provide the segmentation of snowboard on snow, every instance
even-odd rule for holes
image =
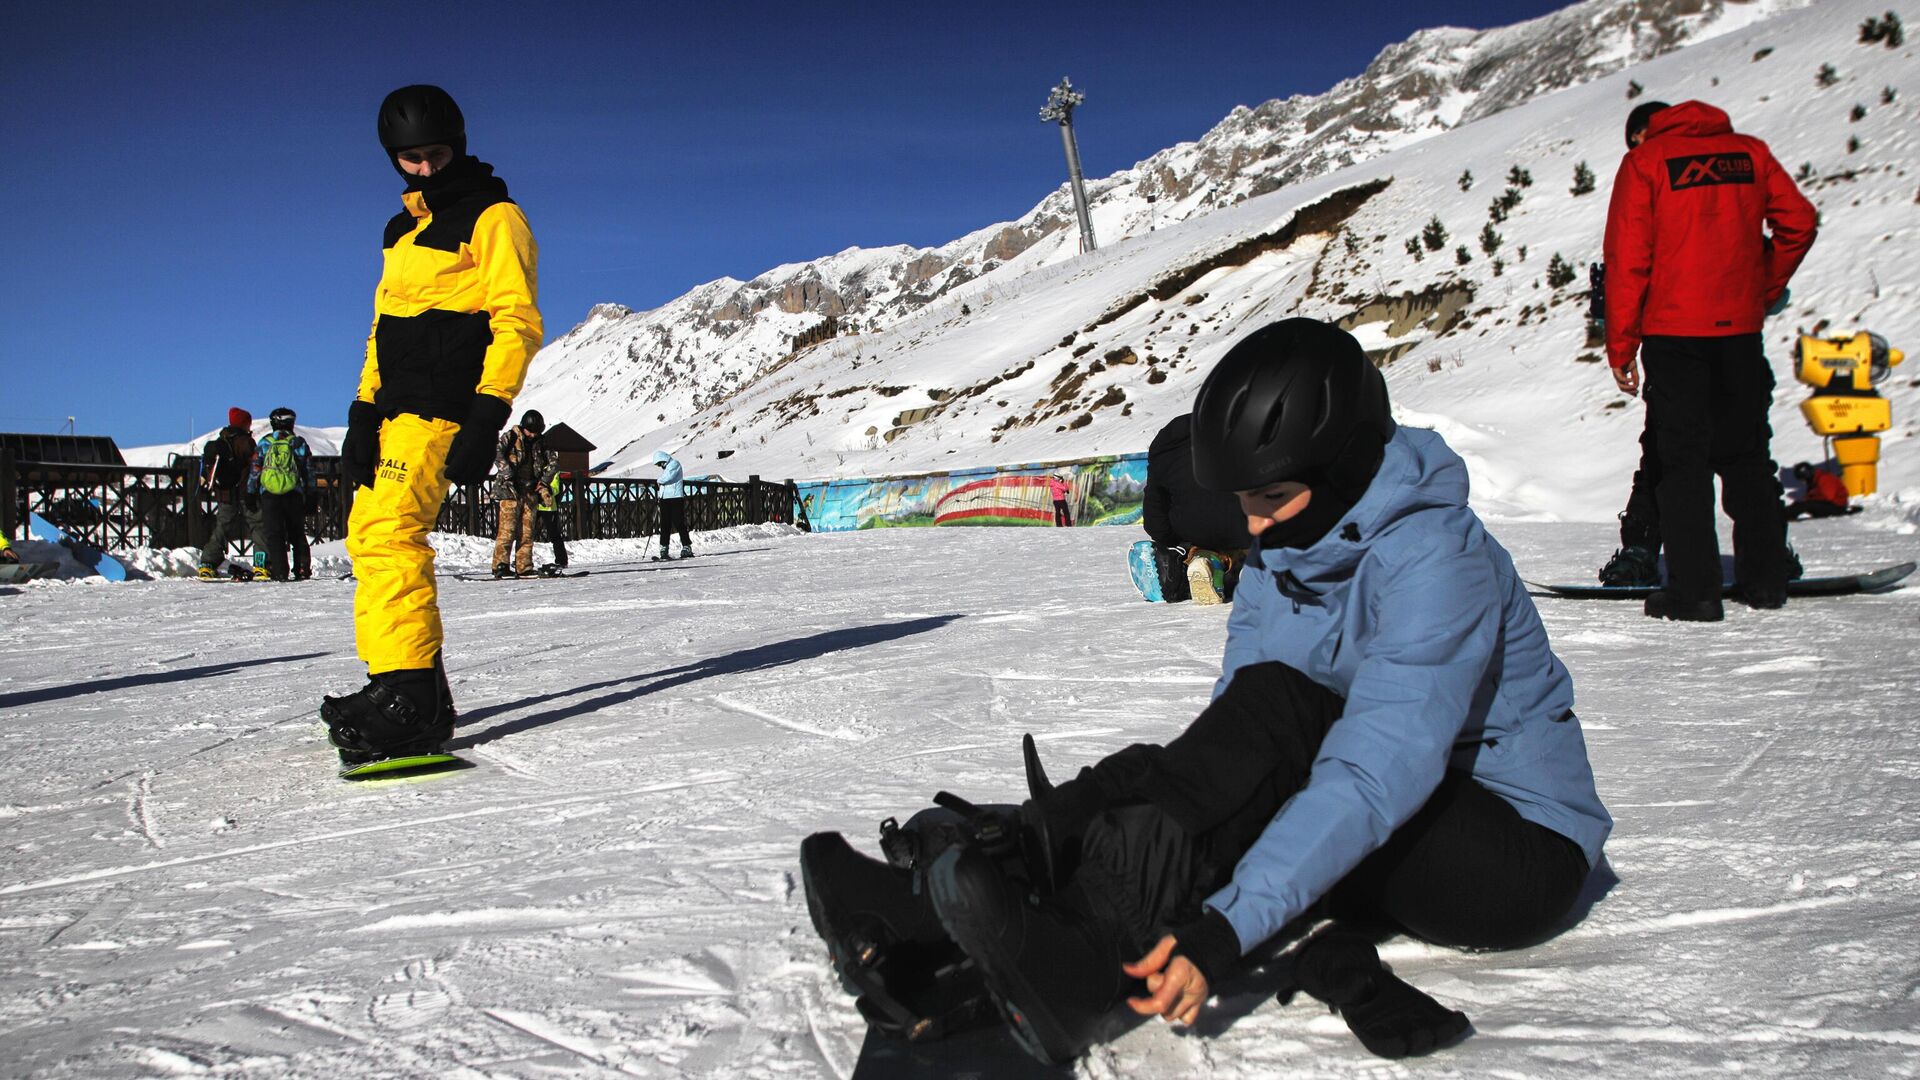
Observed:
[[[0,563],[0,584],[9,584],[29,581],[52,574],[57,568],[58,563],[23,563]]]
[[[112,556],[84,542],[72,537],[59,527],[36,513],[28,513],[28,529],[36,539],[64,546],[80,564],[107,580],[118,582],[127,580],[129,575],[127,567]]]
[[[934,1041],[916,1042],[886,1034],[870,1026],[850,1080],[1055,1080],[1074,1076],[1072,1066],[1051,1066],[1041,1063],[1022,1048],[1006,1023],[1002,1022],[963,1030]]]
[[[1151,602],[1161,602],[1165,599],[1161,579],[1154,552],[1154,543],[1150,540],[1141,540],[1132,545],[1128,552],[1128,568],[1131,581],[1144,600]]]
[[[462,581],[520,581],[584,577],[592,572],[588,570],[581,570],[550,574],[531,574],[523,577],[518,575],[497,578],[490,574],[482,575],[478,574],[456,575],[454,579]]]
[[[1876,592],[1893,586],[1913,573],[1916,568],[1915,562],[1904,562],[1864,573],[1798,578],[1788,582],[1788,595],[1794,597],[1837,596]],[[1551,584],[1527,582],[1532,587],[1545,590],[1557,596],[1574,599],[1644,599],[1660,586],[1616,586],[1577,584]],[[1722,591],[1730,596],[1737,587],[1734,583],[1725,583]]]
[[[415,775],[469,768],[471,763],[452,754],[435,753],[381,759],[356,765],[343,765],[338,774],[342,779],[353,780],[402,775]]]

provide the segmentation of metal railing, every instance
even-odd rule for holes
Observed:
[[[0,530],[17,537],[28,512],[40,515],[80,541],[108,550],[190,547],[204,543],[217,507],[215,495],[199,483],[197,458],[175,458],[166,468],[14,461],[9,451],[0,450]],[[563,482],[558,505],[571,527],[569,539],[641,537],[656,534],[659,526],[658,483],[652,480],[573,477]],[[690,529],[707,530],[743,524],[806,521],[793,481],[767,482],[754,475],[745,482],[686,481],[686,511]],[[306,519],[307,536],[315,543],[344,537],[351,509],[351,487],[340,478],[338,457],[312,458],[317,493]],[[497,528],[497,507],[484,484],[451,488],[435,527],[441,531],[491,537]]]

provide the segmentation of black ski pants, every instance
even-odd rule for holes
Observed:
[[[1658,556],[1661,544],[1660,523],[1657,492],[1661,474],[1654,427],[1649,410],[1639,441],[1640,459],[1632,480],[1627,504],[1620,516],[1621,547],[1643,547]]]
[[[1646,395],[1660,471],[1656,495],[1668,569],[1668,592],[1679,602],[1699,602],[1720,597],[1721,574],[1713,495],[1714,476],[1721,480],[1723,506],[1733,521],[1736,581],[1782,588],[1787,580],[1786,532],[1777,467],[1771,458],[1769,417],[1775,378],[1763,352],[1761,334],[1720,337],[1648,336],[1640,352],[1647,376]]]
[[[261,528],[258,534],[265,550],[268,575],[275,580],[286,580],[289,576],[289,546],[292,553],[292,573],[302,576],[310,575],[310,547],[305,531],[305,495],[298,491],[284,494],[262,493],[259,497]]]
[[[563,569],[567,567],[568,560],[559,510],[536,509],[536,515],[538,534],[542,536],[551,544],[553,551],[553,565]]]
[[[228,546],[234,541],[261,540],[264,531],[259,512],[245,508],[242,495],[234,494],[229,498],[216,503],[213,525],[202,549],[199,566],[218,568],[225,559]]]
[[[677,531],[682,547],[690,550],[691,544],[687,523],[684,498],[662,498],[659,504],[660,522],[659,543],[661,556],[667,556],[670,533]]]
[[[1305,785],[1321,741],[1344,709],[1344,700],[1290,667],[1271,662],[1241,668],[1225,691],[1178,737],[1164,746],[1136,745],[1111,755],[1072,782],[1095,782],[1111,802],[1086,830],[1075,878],[1140,954],[1168,930],[1199,917],[1203,900],[1231,880],[1234,868],[1284,804]],[[1344,922],[1402,931],[1438,945],[1475,948],[1515,948],[1548,937],[1572,907],[1589,871],[1583,851],[1568,838],[1520,817],[1511,805],[1460,771],[1448,771],[1423,808],[1355,867],[1323,900],[1317,913]]]

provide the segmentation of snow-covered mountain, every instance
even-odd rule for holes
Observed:
[[[138,467],[164,467],[175,457],[198,458],[205,446],[225,428],[221,427],[207,432],[188,442],[179,444],[164,444],[122,449],[122,455],[127,464]],[[296,424],[294,432],[308,443],[310,453],[319,456],[333,456],[338,454],[338,447],[346,432],[346,427],[318,428]],[[265,436],[270,429],[268,419],[255,419],[250,429],[256,440]]]
[[[1323,94],[1237,111],[1207,136],[1092,184],[1099,252],[1078,255],[1064,190],[1019,222],[985,228],[938,250],[858,250],[774,270],[750,283],[716,282],[644,315],[604,307],[540,355],[526,401],[592,437],[629,473],[658,445],[678,446],[691,472],[794,477],[860,476],[1142,450],[1158,426],[1184,410],[1210,362],[1246,325],[1295,314],[1343,320],[1387,365],[1390,388],[1407,419],[1439,428],[1469,460],[1479,508],[1497,516],[1599,520],[1618,510],[1636,452],[1641,406],[1617,394],[1583,328],[1584,264],[1597,257],[1625,113],[1639,100],[1701,98],[1726,108],[1739,128],[1765,137],[1824,211],[1823,235],[1795,283],[1793,309],[1769,325],[1768,346],[1782,381],[1774,421],[1782,461],[1825,456],[1800,419],[1785,360],[1798,327],[1830,334],[1872,328],[1905,348],[1918,326],[1914,267],[1916,152],[1912,46],[1860,42],[1859,24],[1884,4],[1829,0],[1814,5],[1587,2],[1539,20],[1490,32],[1429,31],[1385,51],[1366,73]],[[1888,436],[1882,491],[1920,488],[1920,463],[1903,461],[1898,444],[1913,430],[1912,377],[1901,371],[1887,387],[1898,422]],[[832,315],[842,335],[789,353],[786,342]],[[1597,189],[1575,195],[1575,170],[1584,163]],[[1549,281],[1555,259],[1576,271],[1564,285]]]

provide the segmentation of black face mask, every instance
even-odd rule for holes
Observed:
[[[1353,501],[1344,498],[1329,485],[1313,483],[1307,507],[1293,518],[1271,525],[1260,534],[1259,541],[1262,547],[1304,549],[1312,546],[1324,537],[1354,505]]]
[[[433,193],[482,175],[482,163],[472,156],[458,154],[450,161],[447,167],[430,176],[420,176],[401,172],[407,183],[407,190]],[[395,165],[398,170],[398,161],[396,157]]]

